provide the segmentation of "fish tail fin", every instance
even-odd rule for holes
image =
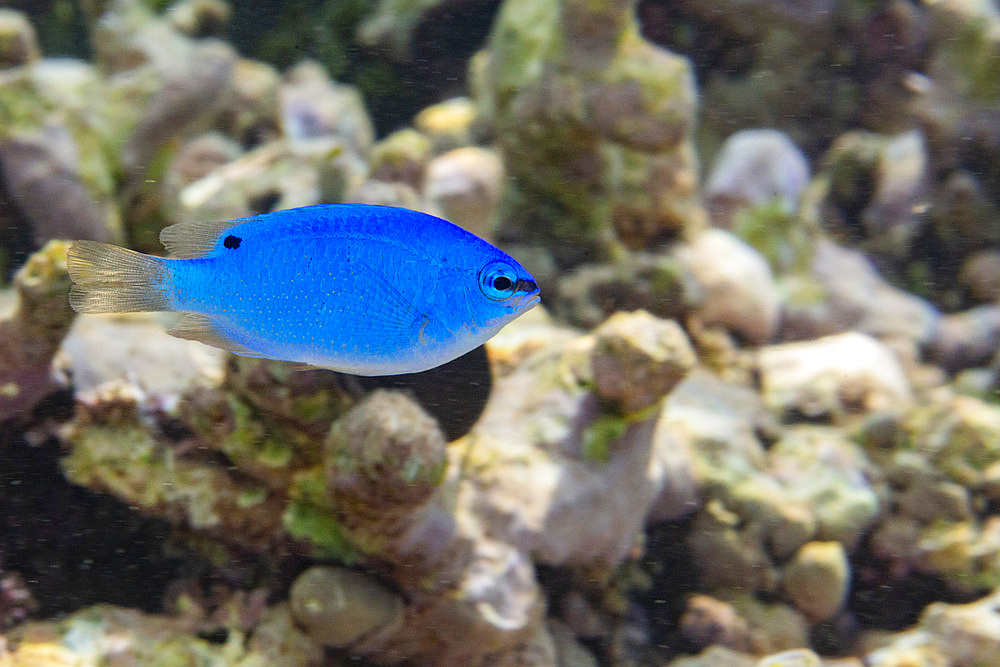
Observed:
[[[69,298],[71,306],[79,313],[133,312],[171,310],[168,285],[170,276],[168,267],[163,259],[108,244],[92,241],[75,241],[68,252],[67,267],[73,283]]]

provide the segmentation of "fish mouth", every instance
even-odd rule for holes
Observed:
[[[523,296],[518,303],[517,309],[520,313],[529,310],[539,303],[541,299],[539,291],[536,287],[534,291]]]

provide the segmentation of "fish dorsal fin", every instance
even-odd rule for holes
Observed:
[[[188,259],[202,257],[211,252],[216,245],[220,237],[238,223],[231,220],[227,221],[195,222],[184,222],[165,227],[160,233],[159,238],[161,243],[167,250],[170,256],[180,259]]]
[[[168,330],[169,334],[179,338],[197,341],[245,356],[256,357],[262,357],[260,353],[252,350],[228,336],[221,330],[214,318],[198,313],[185,313],[175,326]]]

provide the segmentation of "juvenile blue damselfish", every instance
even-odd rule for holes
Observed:
[[[514,259],[487,242],[442,219],[406,209],[358,204],[308,206],[220,223],[183,223],[165,228],[159,237],[171,256],[165,259],[94,241],[75,241],[68,254],[72,306],[80,313],[178,311],[184,314],[169,333],[213,345],[242,355],[298,362],[360,375],[402,374],[427,370],[461,356],[495,335],[503,326],[539,303],[539,290],[532,276]]]

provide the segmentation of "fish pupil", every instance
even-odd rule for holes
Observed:
[[[510,289],[513,285],[513,281],[505,276],[499,276],[493,280],[493,287],[499,291],[506,291]]]
[[[233,235],[228,235],[224,240],[224,247],[228,249],[235,249],[239,247],[241,243],[242,239]]]

